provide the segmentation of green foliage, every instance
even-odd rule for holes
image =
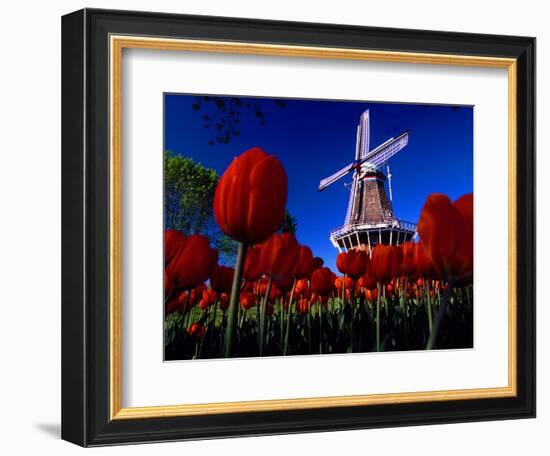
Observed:
[[[297,221],[296,217],[295,217],[287,211],[285,211],[285,214],[283,219],[278,229],[279,234],[280,233],[290,233],[294,235],[296,235],[297,227]]]
[[[236,243],[219,231],[213,216],[213,203],[214,193],[218,180],[218,176],[215,170],[206,167],[199,163],[195,163],[192,159],[166,151],[165,156],[164,181],[165,187],[164,209],[165,229],[176,229],[187,235],[199,233],[208,237],[213,245],[219,250],[222,261],[227,261],[231,262],[236,254]]]

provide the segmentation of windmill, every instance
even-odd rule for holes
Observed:
[[[389,139],[374,149],[370,151],[370,121],[369,110],[366,110],[361,116],[357,131],[355,160],[337,172],[319,182],[319,192],[353,172],[349,202],[344,225],[332,231],[330,237],[332,244],[341,251],[353,249],[370,249],[375,245],[379,243],[396,245],[409,240],[413,237],[416,231],[416,225],[397,219],[393,213],[392,204],[391,175],[388,160],[408,144],[408,130]],[[385,185],[387,181],[390,195],[388,200]],[[382,171],[386,166],[386,174]]]

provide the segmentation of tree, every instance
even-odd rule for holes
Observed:
[[[296,235],[297,227],[297,219],[291,214],[287,211],[286,210],[285,213],[284,217],[278,229],[279,234],[280,233],[290,233],[294,235],[295,236]]]
[[[215,96],[197,96],[192,106],[193,110],[201,114],[202,123],[205,128],[213,131],[213,138],[208,141],[209,145],[222,144],[228,144],[233,137],[240,136],[240,125],[242,116],[247,112],[253,115],[261,127],[266,124],[266,118],[262,104],[259,100],[252,98],[229,97]],[[286,106],[285,100],[275,99],[273,101],[274,105],[281,108]]]
[[[164,183],[165,187],[164,206],[164,213],[165,229],[175,229],[187,235],[199,233],[208,237],[210,241],[219,251],[222,262],[230,262],[236,254],[236,243],[223,234],[219,229],[214,219],[212,207],[213,203],[214,193],[219,177],[215,170],[206,167],[199,163],[195,163],[192,159],[166,151],[165,156]]]

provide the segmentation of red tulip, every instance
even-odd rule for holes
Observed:
[[[334,277],[332,271],[326,267],[322,267],[317,269],[312,273],[311,282],[311,290],[318,295],[323,296],[328,296],[332,291],[334,284]]]
[[[402,271],[401,267],[403,262],[403,251],[401,245],[397,246],[391,246],[392,250],[391,270],[391,274],[392,278],[396,278],[402,275]]]
[[[166,305],[166,315],[170,314],[177,311],[184,313],[191,307],[190,303],[187,300],[187,292],[183,291],[169,299]]]
[[[378,290],[379,289],[375,288],[371,290],[371,295],[373,300],[376,301],[378,298]]]
[[[313,254],[310,248],[306,246],[300,246],[299,253],[294,274],[297,279],[302,279],[308,277],[316,266],[317,262],[314,262]]]
[[[204,290],[202,294],[202,298],[199,303],[199,308],[203,310],[207,309],[210,306],[215,303],[216,299],[216,293],[215,291],[210,289],[211,290]]]
[[[228,308],[229,302],[229,298],[228,294],[224,293],[221,293],[218,298],[219,300],[219,308],[223,311],[224,311]]]
[[[413,287],[413,292],[416,299],[421,299],[422,295],[422,289],[415,284]]]
[[[354,280],[349,277],[345,276],[346,277],[337,277],[335,280],[335,288],[341,292],[344,287],[346,290],[351,289],[354,285]]]
[[[348,254],[345,252],[340,252],[337,256],[336,265],[339,272],[343,274],[346,274],[346,269],[345,265],[346,259]]]
[[[191,307],[199,303],[203,296],[204,291],[208,290],[207,289],[206,285],[203,283],[200,284],[188,293],[190,293],[189,303]]]
[[[414,258],[415,266],[417,274],[423,277],[428,278],[432,278],[435,274],[434,267],[432,263],[428,257],[426,253],[425,248],[422,242],[420,242],[415,244],[414,254]]]
[[[265,295],[265,294],[267,290],[267,284],[268,280],[267,278],[263,278],[258,281],[254,283],[253,290],[256,295]]]
[[[326,304],[328,301],[328,296],[323,296],[319,294],[315,293],[312,293],[310,300],[310,304],[314,304],[317,303],[321,305]]]
[[[369,262],[369,258],[365,250],[352,250],[348,252],[348,253],[344,263],[347,277],[348,276],[355,280],[359,279],[366,271]]]
[[[260,259],[261,264],[266,275],[276,281],[293,275],[299,255],[299,246],[295,238],[292,234],[288,233],[279,234],[275,233],[262,245]]]
[[[378,296],[378,292],[377,288],[372,288],[374,289],[365,289],[364,294],[366,299],[372,303],[373,302],[377,300]]]
[[[164,250],[165,266],[176,256],[183,247],[185,243],[186,238],[181,232],[171,229],[165,231],[165,235],[164,237],[165,243]]]
[[[300,296],[304,298],[309,297],[310,292],[309,281],[306,279],[302,279],[297,281],[295,289],[295,293],[299,294]]]
[[[261,278],[263,274],[262,266],[260,261],[261,253],[261,246],[252,246],[248,248],[243,271],[243,276],[245,280],[253,282]]]
[[[392,285],[390,284],[388,284],[386,288],[386,296],[391,299],[392,298],[394,289]]]
[[[230,293],[231,291],[234,273],[234,268],[217,265],[214,269],[210,277],[210,285],[212,289],[216,292],[221,293]]]
[[[394,248],[391,246],[378,243],[372,251],[372,256],[370,266],[370,271],[373,277],[379,282],[386,282],[392,279],[395,268],[396,259]]]
[[[312,265],[313,270],[314,270],[323,266],[324,265],[324,261],[322,258],[318,257],[314,257],[313,262],[313,267]]]
[[[367,289],[371,289],[375,288],[377,284],[377,280],[373,276],[369,270],[367,270],[367,271],[362,277],[361,276],[357,282],[359,286]]]
[[[298,303],[298,310],[301,315],[307,314],[309,312],[310,308],[310,303],[308,299],[300,299]]]
[[[201,235],[196,234],[187,238],[183,247],[167,266],[167,274],[175,288],[184,289],[191,289],[208,279],[217,263],[218,253],[216,249],[211,249],[207,238]]]
[[[285,293],[290,291],[291,290],[294,283],[294,280],[292,276],[285,276],[287,277],[282,277],[275,281],[274,284],[278,289]]]
[[[285,170],[279,160],[274,156],[269,155],[259,148],[255,147],[243,153],[233,160],[220,179],[217,186],[214,197],[214,216],[221,230],[233,239],[246,244],[255,244],[263,242],[277,230],[284,217],[287,193],[287,178]]]
[[[255,306],[256,302],[254,294],[253,294],[249,292],[245,292],[247,293],[242,293],[240,296],[240,303],[241,307],[243,310],[247,310]]]
[[[415,272],[414,252],[415,248],[415,244],[411,242],[406,242],[401,245],[403,255],[403,259],[401,265],[401,274],[406,275],[411,275]]]
[[[195,322],[187,329],[187,333],[191,336],[198,338],[196,339],[201,339],[204,337],[206,330],[204,326],[198,322]]]
[[[473,272],[473,194],[468,194],[461,197],[453,203],[445,194],[431,194],[427,199],[422,209],[418,224],[418,232],[427,254],[437,273],[441,278],[451,281],[467,282],[471,281]]]

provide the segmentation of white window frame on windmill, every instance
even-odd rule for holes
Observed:
[[[393,245],[398,245],[403,242],[409,241],[416,235],[416,224],[398,219],[394,214],[392,204],[391,174],[388,160],[408,145],[409,131],[407,130],[395,137],[390,138],[374,149],[370,151],[370,113],[368,108],[361,116],[357,131],[355,160],[337,172],[320,181],[319,191],[323,190],[345,176],[353,172],[353,178],[348,206],[344,224],[330,232],[330,241],[340,252],[355,249],[367,250],[371,252],[373,246],[379,243]],[[366,209],[366,205],[378,207],[377,215],[376,210]],[[385,185],[388,181],[389,199],[386,193]],[[387,173],[383,173],[384,165]]]

